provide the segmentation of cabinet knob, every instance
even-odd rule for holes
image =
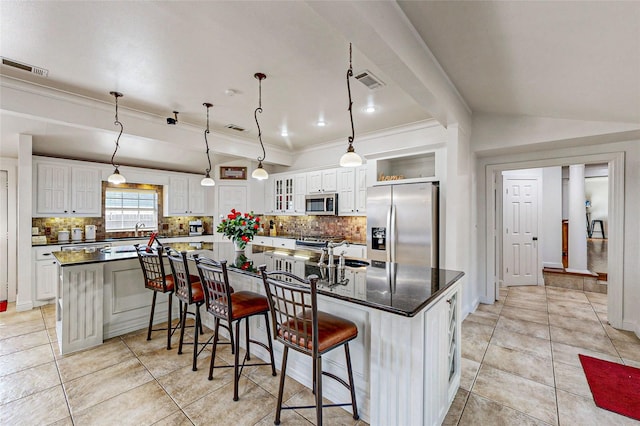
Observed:
[[[448,299],[445,301],[449,304],[453,303],[452,302],[452,299]]]
[[[71,212],[76,213],[76,211],[74,210]]]

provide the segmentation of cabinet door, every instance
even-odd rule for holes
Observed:
[[[284,192],[284,178],[278,178],[274,180],[274,202],[275,200],[274,208],[274,212],[278,213],[282,213],[285,209]]]
[[[308,173],[307,178],[307,193],[315,193],[322,192],[322,171],[312,172]]]
[[[327,170],[322,170],[322,192],[337,192],[338,188],[337,181],[337,169],[331,169]]]
[[[367,182],[366,175],[367,177],[367,169],[366,164],[365,166],[361,166],[355,169],[355,213],[358,215],[366,215],[366,204]]]
[[[265,181],[264,194],[264,214],[273,214],[275,211],[275,194],[274,179],[269,179]]]
[[[36,179],[36,214],[40,215],[45,214],[65,214],[69,213],[69,189],[70,167],[62,165],[43,163],[38,163],[36,167],[37,178]]]
[[[339,215],[352,215],[355,211],[355,168],[342,168],[337,171],[338,181],[338,191],[339,196],[338,201]]]
[[[71,167],[71,213],[76,214],[101,216],[101,202],[102,198],[101,193],[102,190],[100,176],[100,170],[91,168],[77,167]]]
[[[307,188],[307,175],[303,173],[294,176],[294,213],[299,214],[305,214],[305,199]]]
[[[188,206],[189,208],[188,210],[190,215],[196,215],[198,216],[205,215],[206,197],[206,188],[200,184],[201,179],[199,178],[189,178]]]
[[[294,196],[294,176],[288,176],[283,179],[284,191],[284,211],[287,213],[295,213]]]
[[[168,192],[168,215],[183,215],[188,214],[189,208],[189,181],[187,177],[177,176],[172,176],[169,181]]]
[[[54,298],[56,295],[56,291],[58,280],[59,271],[57,262],[53,260],[36,261],[36,300],[46,300]]]

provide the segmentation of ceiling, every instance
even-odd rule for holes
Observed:
[[[49,70],[46,78],[1,65],[1,75],[70,93],[113,116],[112,89],[125,94],[119,101],[126,133],[119,152],[126,164],[191,171],[200,170],[203,157],[202,131],[206,125],[204,102],[211,102],[212,151],[218,152],[215,163],[238,157],[254,158],[261,154],[253,112],[258,104],[257,71],[268,75],[262,83],[262,113],[259,118],[268,159],[270,150],[293,153],[318,144],[343,141],[350,135],[346,74],[349,63],[349,42],[353,42],[353,73],[369,70],[386,84],[373,91],[351,78],[356,136],[432,118],[446,125],[466,114],[487,113],[525,115],[640,124],[640,2],[463,2],[441,1],[357,2],[204,1],[200,2],[30,2],[0,1],[0,56]],[[108,161],[114,147],[112,118],[105,118],[102,125],[80,117],[61,119],[14,111],[3,101],[1,116],[2,155],[13,155],[8,135],[33,133],[34,153]],[[143,115],[155,128],[150,134],[132,131],[130,114]],[[220,146],[234,140],[247,141],[239,151]],[[175,109],[179,114],[176,127],[165,124]],[[245,133],[225,128],[229,123],[246,129]],[[365,113],[364,107],[375,104],[376,113]],[[194,135],[193,143],[185,142],[185,131]],[[176,161],[176,145],[182,149]],[[327,126],[316,126],[321,118]]]

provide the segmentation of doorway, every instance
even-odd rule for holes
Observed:
[[[485,222],[486,283],[485,292],[482,298],[484,303],[492,303],[499,298],[499,290],[502,277],[502,195],[501,188],[502,184],[501,173],[505,171],[516,170],[528,168],[539,168],[557,166],[567,166],[573,164],[586,164],[607,163],[609,177],[608,184],[609,213],[608,236],[608,256],[610,260],[608,267],[609,282],[607,299],[608,303],[608,318],[611,325],[617,328],[622,328],[622,305],[624,240],[622,230],[624,219],[624,152],[615,152],[580,156],[564,157],[555,157],[537,160],[485,165],[485,174],[486,194],[484,206]]]

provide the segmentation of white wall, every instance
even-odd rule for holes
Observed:
[[[586,199],[591,202],[591,207],[587,210],[589,211],[591,220],[601,220],[603,221],[605,236],[607,232],[608,222],[608,190],[609,180],[607,176],[602,177],[593,177],[585,178],[585,191]],[[597,232],[593,235],[596,237],[601,237],[600,231],[600,227],[596,225]]]
[[[8,203],[7,218],[7,228],[8,232],[7,245],[7,267],[8,291],[8,302],[15,302],[16,298],[17,278],[17,241],[18,236],[17,231],[17,164],[17,160],[12,158],[4,158],[0,157],[0,170],[7,171],[7,199]]]
[[[542,169],[543,189],[543,214],[541,218],[541,242],[540,240],[543,267],[558,268],[562,268],[562,167],[549,167]]]

